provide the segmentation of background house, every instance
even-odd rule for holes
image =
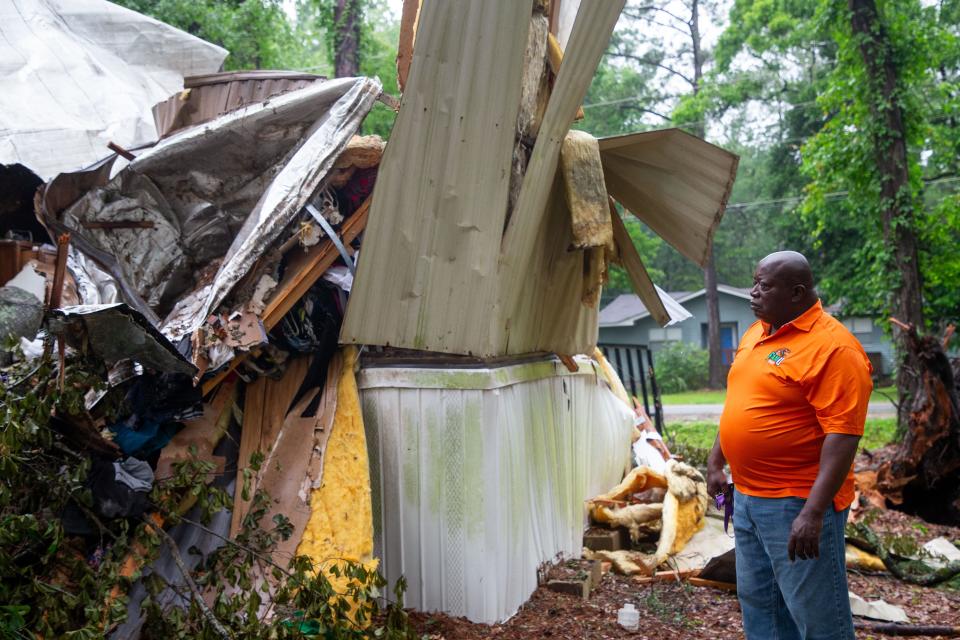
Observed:
[[[621,294],[601,310],[599,321],[599,344],[630,390],[637,395],[643,394],[644,374],[650,362],[647,352],[651,352],[654,365],[656,352],[671,342],[683,341],[705,349],[707,342],[707,315],[705,289],[693,292],[669,292],[670,296],[690,313],[691,317],[667,327],[660,327],[652,317],[640,299],[634,294]],[[731,363],[741,336],[756,319],[750,307],[750,290],[720,284],[718,288],[721,326],[721,344],[725,366]],[[837,317],[860,341],[871,360],[876,376],[885,377],[892,374],[894,364],[893,345],[874,318],[863,316],[843,317],[841,305],[829,305],[826,310]]]
[[[826,306],[826,311],[843,322],[846,327],[861,343],[872,363],[875,377],[888,378],[894,374],[895,358],[894,346],[889,335],[884,332],[883,327],[877,316],[851,315],[845,315],[841,303]]]

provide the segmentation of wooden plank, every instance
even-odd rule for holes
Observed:
[[[699,573],[700,569],[689,569],[687,570],[672,571],[674,570],[659,571],[651,576],[637,577],[633,578],[636,582],[645,584],[648,583],[666,581],[678,581],[693,578]]]
[[[259,487],[257,477],[252,480],[249,493],[251,500],[244,500],[242,494],[244,471],[249,468],[250,456],[258,450],[266,455],[273,450],[275,442],[295,396],[308,372],[312,356],[304,356],[292,360],[288,363],[287,368],[280,380],[261,377],[248,386],[244,414],[244,421],[237,467],[237,483],[231,525],[231,537],[239,532],[242,521],[249,509],[253,494]]]
[[[266,306],[262,319],[267,330],[271,330],[317,280],[328,270],[340,255],[331,240],[326,239],[307,252],[302,260],[298,260],[291,264],[282,282],[278,284],[273,296]],[[348,245],[365,229],[372,197],[368,197],[354,213],[343,224],[340,230],[340,236],[344,244]],[[209,393],[238,365],[247,357],[247,353],[242,353],[231,361],[229,365],[202,385],[203,394]]]
[[[286,369],[279,380],[268,379],[266,388],[262,424],[260,431],[259,450],[265,452],[271,451],[297,392],[307,375],[312,357],[308,355],[292,358],[288,361]]]
[[[687,578],[687,581],[691,584],[696,586],[709,587],[730,592],[736,592],[737,588],[736,584],[704,579],[693,576]]]
[[[272,329],[291,308],[339,257],[339,253],[331,240],[328,239],[314,247],[307,254],[303,266],[288,270],[265,308],[262,319],[267,329]],[[343,224],[339,232],[344,245],[351,243],[365,227],[372,198],[368,197],[354,213]]]
[[[415,43],[416,31],[420,8],[420,0],[403,0],[396,62],[398,86],[401,92],[404,90],[412,61]]]
[[[222,470],[223,458],[213,456],[213,451],[227,429],[233,405],[237,395],[237,380],[231,380],[222,385],[211,400],[203,405],[203,415],[198,419],[189,421],[172,439],[168,445],[161,451],[155,472],[157,479],[171,477],[173,464],[191,458],[190,447],[195,445],[198,459],[211,461],[218,464],[218,469]]]
[[[250,457],[257,448],[260,441],[266,390],[268,379],[260,378],[247,385],[245,394],[244,411],[237,467],[237,473],[233,508],[230,531],[230,538],[235,537],[239,531],[242,520],[248,510],[251,500],[243,498],[244,471],[249,468]],[[249,495],[252,499],[252,487]]]
[[[622,220],[616,208],[614,199],[610,198],[609,202],[611,219],[613,227],[613,235],[622,266],[626,272],[633,288],[652,316],[663,327],[670,321],[670,317],[654,287],[653,283],[649,276]]]
[[[311,442],[318,417],[301,417],[308,405],[315,400],[321,390],[315,389],[306,394],[288,413],[278,434],[276,442],[259,475],[258,487],[270,497],[270,506],[260,525],[267,528],[272,527],[273,515],[282,514],[288,518],[293,526],[293,534],[286,540],[279,540],[272,553],[284,565],[293,557],[303,535],[304,530],[310,518],[310,493],[308,487],[308,468],[315,453],[313,447],[304,445]]]

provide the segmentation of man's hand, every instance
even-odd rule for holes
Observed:
[[[824,516],[828,509],[833,509],[833,498],[842,485],[853,463],[860,437],[856,435],[840,434],[826,434],[822,447],[818,474],[805,505],[792,524],[790,537],[788,543],[788,556],[792,562],[797,556],[801,559],[812,559],[819,557],[819,542]]]
[[[788,544],[788,555],[791,562],[798,558],[802,560],[807,559],[813,559],[819,557],[819,545],[824,513],[817,514],[811,509],[804,507],[792,523],[791,532]]]
[[[726,488],[728,483],[724,468],[726,462],[720,447],[719,434],[708,457],[706,482],[709,496],[713,497],[723,492]]]

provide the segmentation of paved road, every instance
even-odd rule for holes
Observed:
[[[718,420],[722,412],[723,404],[672,404],[663,406],[664,416],[667,420]],[[868,412],[868,417],[892,417],[896,415],[896,410],[893,404],[888,401],[875,401],[869,403]]]

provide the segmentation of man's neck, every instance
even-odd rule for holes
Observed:
[[[769,328],[767,335],[772,335],[778,331],[781,327],[794,321],[812,308],[820,298],[815,297],[812,301],[802,306],[802,308],[793,313],[791,318],[779,324],[776,324],[772,322],[769,324]]]

